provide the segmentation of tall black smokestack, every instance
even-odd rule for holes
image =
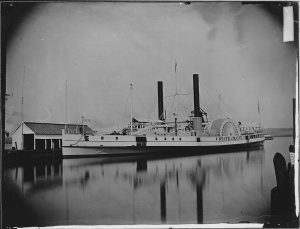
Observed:
[[[164,115],[163,100],[163,82],[161,81],[156,82],[158,83],[158,119],[160,120],[164,120]]]
[[[199,94],[199,75],[197,74],[193,74],[193,83],[194,99],[194,117],[201,117],[200,107]]]

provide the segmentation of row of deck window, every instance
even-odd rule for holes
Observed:
[[[256,135],[252,135],[251,134],[250,139],[253,139],[262,137],[262,134],[257,134]]]
[[[180,142],[182,140],[180,136],[178,139]],[[105,137],[101,136],[101,140],[104,140],[104,138]],[[156,142],[158,139],[158,137],[155,137]],[[118,140],[118,137],[115,137],[115,140]],[[173,142],[175,139],[173,136],[172,138]],[[164,140],[167,140],[166,136],[165,138],[164,136]]]
[[[178,139],[180,142],[182,140],[180,136]],[[164,138],[165,142],[167,139],[165,136]],[[173,136],[172,138],[173,142],[175,139]],[[158,140],[157,136],[156,138],[155,136],[155,140]]]

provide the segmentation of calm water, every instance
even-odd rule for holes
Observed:
[[[263,223],[270,214],[270,193],[276,182],[273,164],[273,157],[276,152],[281,152],[289,163],[288,145],[292,144],[292,138],[282,137],[270,141],[266,141],[263,149],[240,152],[170,158],[152,158],[146,157],[126,158],[100,158],[78,159],[66,159],[58,161],[50,161],[42,163],[32,163],[5,170],[4,199],[4,221],[11,226],[39,226],[73,224],[123,224],[202,223],[217,223],[224,222],[237,223],[242,221]]]

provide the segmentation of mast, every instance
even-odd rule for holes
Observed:
[[[66,82],[66,92],[65,97],[66,95],[65,102],[65,132],[67,128],[67,121],[68,123],[67,116],[68,118],[67,108],[68,104],[67,95],[67,79]]]
[[[178,90],[177,73],[177,61],[175,58],[175,73],[174,71],[175,77],[175,84],[176,82],[175,90],[175,94],[174,98],[175,102],[175,117],[179,116],[178,115],[178,104],[177,100]]]
[[[130,87],[130,95],[131,105],[130,120],[130,130],[131,130],[130,134],[132,135],[133,129],[132,121],[133,117],[133,107],[132,94],[133,86],[131,82]]]
[[[83,115],[81,116],[82,122],[82,134],[84,130],[84,128],[83,130],[84,126],[84,116]]]
[[[21,108],[22,124],[21,123],[22,127],[21,125],[22,133],[22,143],[21,147],[23,150],[24,144],[24,137],[23,126],[24,120],[23,116],[23,112],[24,96],[24,82],[26,70],[24,65],[24,68],[22,82],[22,95],[21,104]]]
[[[260,112],[260,108],[259,99],[258,102],[258,112],[259,126],[259,130],[261,127],[261,119]]]

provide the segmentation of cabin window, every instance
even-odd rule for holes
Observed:
[[[164,139],[165,140],[167,140],[166,136]]]
[[[179,139],[181,142],[181,137]]]
[[[116,140],[118,140],[118,137],[115,137]]]
[[[104,140],[104,137],[102,135],[101,140]]]
[[[156,138],[155,136],[155,140],[158,140],[157,136]]]
[[[173,142],[174,141],[174,137],[172,137]]]

